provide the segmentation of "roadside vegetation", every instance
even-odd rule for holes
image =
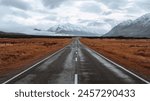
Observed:
[[[25,68],[30,66],[34,63],[35,63],[45,57],[53,53],[62,48],[71,42],[71,39],[69,38],[0,38],[0,77],[5,76],[5,75],[13,72],[18,70],[25,69]]]
[[[81,39],[81,41],[88,46],[98,52],[110,59],[121,65],[130,70],[150,80],[150,39],[122,39],[116,38],[118,39],[112,38],[108,38],[110,39],[104,38],[102,39],[98,38],[94,38],[90,39],[88,38],[85,38]]]

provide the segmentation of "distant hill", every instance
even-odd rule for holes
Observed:
[[[100,36],[100,32],[95,30],[95,29],[84,27],[86,26],[79,26],[68,23],[64,24],[61,24],[55,25],[49,28],[48,31],[51,32],[55,32],[56,34],[59,33],[63,36],[63,35],[74,36]]]
[[[57,36],[51,35],[32,35],[20,33],[6,32],[0,31],[0,38],[72,38],[69,36],[61,36],[55,35]]]
[[[104,35],[102,36],[107,37],[143,37],[150,38],[150,13],[148,14],[146,14],[140,17],[135,20],[132,21],[132,20],[125,21],[119,24],[113,28],[111,28],[113,29]]]
[[[3,37],[15,37],[24,36],[28,36],[26,34],[20,33],[16,33],[6,32],[0,31],[0,35],[1,39]]]

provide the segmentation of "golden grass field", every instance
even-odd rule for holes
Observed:
[[[27,67],[38,61],[43,58],[53,53],[62,48],[71,42],[71,39],[49,38],[28,38],[30,39],[24,38],[15,39],[11,38],[0,38],[0,77],[5,76],[5,75],[10,73]],[[91,48],[102,54],[112,60],[130,70],[150,80],[150,39],[92,39],[84,38],[80,40],[82,42]]]
[[[9,73],[20,69],[30,65],[42,58],[46,57],[46,56],[51,54],[62,48],[71,42],[71,39],[67,39],[51,38],[31,38],[27,39],[27,38],[22,39],[4,38],[0,38],[0,77],[1,77]]]
[[[150,39],[91,39],[85,38],[80,40],[82,41],[82,42],[91,48],[102,54],[110,59],[123,66],[129,70],[130,70],[150,80]]]

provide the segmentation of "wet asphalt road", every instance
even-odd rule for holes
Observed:
[[[146,82],[142,80],[128,72],[105,59],[101,56],[92,50],[83,45],[78,39],[74,39],[74,41],[69,45],[49,58],[45,61],[37,65],[11,80],[6,81],[5,83],[18,84],[137,84],[146,83]]]

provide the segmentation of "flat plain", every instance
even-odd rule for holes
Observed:
[[[67,45],[71,42],[71,39],[65,38],[17,38],[19,39],[11,38],[0,38],[0,77],[6,76],[7,75],[13,72],[18,71],[22,69],[24,69],[39,61],[41,59],[53,53]]]
[[[97,39],[92,39],[84,38],[80,40],[89,47],[103,55],[113,61],[117,63],[131,71],[149,80],[150,80],[150,39]]]

